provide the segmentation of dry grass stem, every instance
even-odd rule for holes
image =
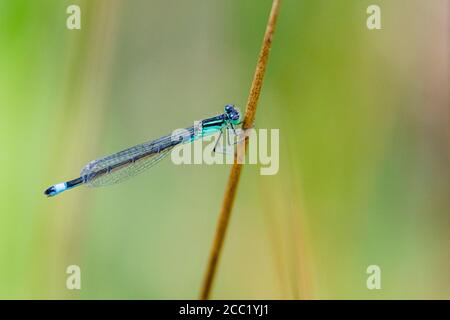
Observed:
[[[208,264],[201,292],[200,298],[205,300],[209,298],[221,251],[223,246],[224,240],[230,217],[242,168],[242,164],[236,161],[237,153],[244,154],[239,151],[235,153],[235,161],[231,169],[218,221],[215,235],[209,258]],[[279,11],[281,0],[273,0],[272,6],[265,33],[250,91],[246,107],[242,128],[247,129],[252,127],[254,121],[265,72],[267,64],[273,36]],[[247,142],[246,140],[238,148],[246,148]]]

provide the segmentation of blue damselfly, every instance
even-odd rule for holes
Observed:
[[[198,126],[195,125],[180,132],[162,137],[158,139],[140,144],[119,152],[90,162],[81,170],[80,177],[72,180],[54,185],[45,190],[44,194],[48,196],[54,196],[66,190],[85,184],[89,186],[96,187],[109,185],[120,182],[139,173],[151,167],[167,156],[172,149],[176,146],[183,143],[189,143],[206,136],[214,134],[218,132],[222,133],[225,128],[232,128],[234,131],[234,126],[240,124],[241,119],[239,111],[232,105],[226,105],[224,109],[224,113],[217,116],[200,121]]]

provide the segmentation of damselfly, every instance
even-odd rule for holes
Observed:
[[[81,170],[80,177],[72,180],[54,185],[45,190],[44,194],[48,196],[54,196],[66,190],[85,184],[89,186],[96,187],[109,185],[120,182],[139,173],[151,167],[167,156],[172,149],[179,144],[192,142],[205,136],[211,135],[218,132],[222,133],[225,128],[230,128],[234,130],[234,126],[239,124],[241,120],[239,111],[232,105],[226,105],[224,109],[224,113],[217,116],[200,121],[198,126],[195,125],[184,130],[177,134],[168,135],[155,140],[140,144],[119,152],[90,162]]]

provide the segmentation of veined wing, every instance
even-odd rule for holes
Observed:
[[[81,174],[87,185],[94,187],[105,186],[121,182],[140,173],[156,164],[169,154],[174,147],[182,142],[182,140],[177,141],[173,141],[169,135],[160,139],[150,142],[135,146],[117,153],[91,162],[82,169]]]

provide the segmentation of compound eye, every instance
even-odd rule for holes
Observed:
[[[225,110],[228,114],[229,113],[235,108],[231,105],[227,105],[225,106]]]

